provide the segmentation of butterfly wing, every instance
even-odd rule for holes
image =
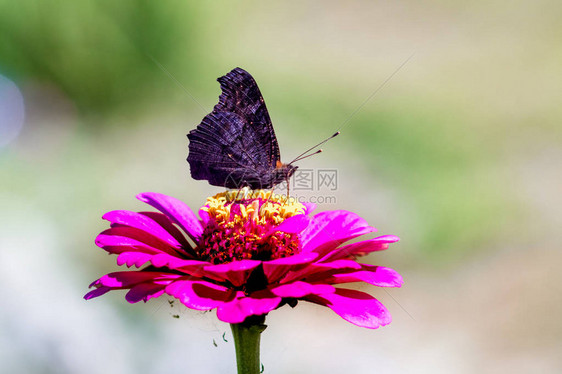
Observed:
[[[253,188],[268,188],[262,184],[268,184],[262,177],[270,174],[267,165],[267,153],[265,149],[266,145],[260,143],[259,135],[249,127],[243,118],[233,112],[213,112],[206,116],[198,127],[187,135],[190,141],[188,161],[190,165],[191,174],[194,179],[207,179],[211,185],[222,186],[228,188],[238,188],[242,186],[249,186]]]
[[[271,175],[280,159],[279,148],[268,112],[258,87],[252,76],[243,69],[236,68],[222,77],[218,78],[222,91],[218,103],[210,114],[205,117],[199,126],[187,135],[190,141],[188,161],[190,165],[191,174],[194,179],[207,179],[210,184],[230,188],[236,188],[242,185],[247,185],[253,188],[271,188]]]
[[[236,68],[224,76],[217,79],[220,83],[222,92],[219,98],[219,102],[214,108],[213,112],[219,112],[224,111],[236,113],[246,120],[246,121],[258,135],[262,143],[268,145],[267,150],[269,164],[273,169],[280,158],[279,148],[271,120],[263,98],[257,84],[251,75],[246,71],[240,68]]]

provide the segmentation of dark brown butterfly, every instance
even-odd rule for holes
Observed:
[[[231,188],[249,187],[253,189],[271,188],[291,177],[298,167],[291,164],[297,161],[303,159],[307,153],[338,134],[336,134],[308,150],[287,164],[281,163],[279,147],[265,103],[256,82],[250,74],[241,68],[236,68],[227,74],[217,79],[220,84],[222,92],[212,112],[203,118],[201,123],[186,136],[190,139],[188,159],[192,178],[199,180],[206,180],[212,185]]]
[[[190,139],[188,159],[192,178],[199,180],[207,180],[212,185],[233,188],[247,186],[253,189],[270,188],[288,179],[297,170],[296,166],[281,163],[279,147],[267,109],[256,82],[250,74],[241,68],[235,68],[226,75],[218,78],[222,92],[212,112],[203,118],[201,123],[186,136]]]

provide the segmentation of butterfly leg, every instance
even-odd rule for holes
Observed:
[[[273,186],[266,201],[261,205],[262,209],[270,202],[273,195],[274,190],[275,186]]]
[[[272,196],[273,198],[275,186],[273,186],[270,191],[268,198],[268,201],[271,200]]]
[[[289,196],[290,192],[290,187],[289,182],[290,178],[288,175],[286,179],[287,189],[286,201],[288,204],[290,196],[290,194]]]
[[[239,197],[239,195],[244,188],[244,186],[241,186],[238,190],[235,196],[235,197],[234,201],[238,201]]]

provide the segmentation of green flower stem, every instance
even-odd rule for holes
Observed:
[[[236,352],[237,368],[237,374],[260,374],[260,336],[267,326],[264,323],[266,318],[262,318],[251,320],[249,319],[242,323],[238,324],[231,324],[231,329],[233,334]]]

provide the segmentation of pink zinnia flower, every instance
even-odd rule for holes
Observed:
[[[226,192],[209,198],[197,217],[186,204],[174,198],[159,193],[145,193],[138,195],[138,199],[156,208],[159,212],[133,212],[124,210],[112,211],[102,217],[111,223],[111,228],[98,235],[95,243],[108,252],[117,255],[117,264],[143,269],[110,273],[91,283],[96,288],[85,295],[86,299],[95,298],[111,290],[128,289],[125,300],[134,303],[167,294],[176,298],[187,307],[198,310],[210,310],[216,308],[218,318],[227,323],[238,324],[253,316],[263,316],[286,303],[294,307],[299,299],[328,307],[344,319],[358,326],[376,328],[390,323],[391,317],[386,308],[375,298],[364,292],[333,286],[353,282],[363,282],[382,287],[401,287],[403,278],[391,268],[358,263],[356,257],[387,248],[389,244],[399,240],[397,236],[387,235],[345,245],[348,240],[376,231],[366,221],[352,212],[341,210],[322,212],[310,217],[314,204],[302,204],[269,197],[269,193],[257,190],[241,200],[236,199],[236,193]]]

